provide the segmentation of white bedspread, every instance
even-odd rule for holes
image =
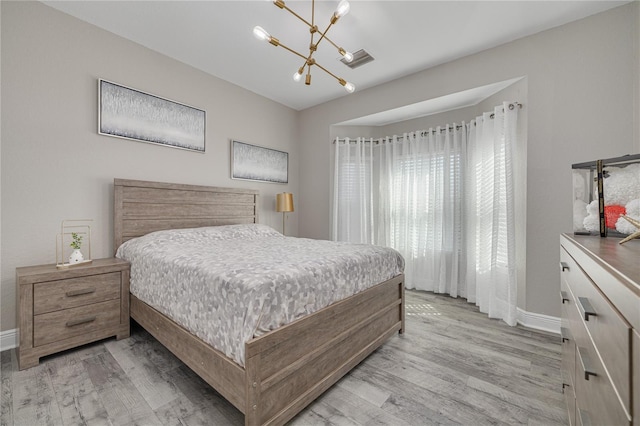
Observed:
[[[265,225],[252,224],[188,229],[155,232],[126,242],[119,247],[116,256],[131,262],[130,290],[132,294],[164,314],[239,364],[244,366],[244,344],[253,338],[393,277],[403,272],[404,260],[397,251],[385,247],[286,237]]]

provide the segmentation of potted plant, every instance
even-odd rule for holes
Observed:
[[[71,241],[70,246],[73,250],[69,257],[69,264],[76,264],[84,261],[84,257],[80,250],[82,242],[83,237],[77,233],[73,232],[71,233],[72,239],[72,243]]]

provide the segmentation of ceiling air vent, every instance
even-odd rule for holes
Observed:
[[[363,49],[353,52],[353,59],[351,62],[347,62],[343,57],[340,61],[349,67],[353,69],[363,65],[370,62],[374,60],[372,56]]]

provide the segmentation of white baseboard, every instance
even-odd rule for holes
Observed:
[[[8,330],[0,332],[0,352],[10,349],[16,348],[18,345],[18,329],[11,329],[13,330]]]
[[[553,333],[560,335],[561,321],[559,317],[554,317],[525,311],[517,307],[517,322],[525,327]]]

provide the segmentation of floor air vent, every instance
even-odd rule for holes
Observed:
[[[363,48],[353,53],[354,58],[351,62],[347,62],[344,58],[340,60],[344,64],[353,69],[363,65],[374,60],[374,58],[367,52]]]

